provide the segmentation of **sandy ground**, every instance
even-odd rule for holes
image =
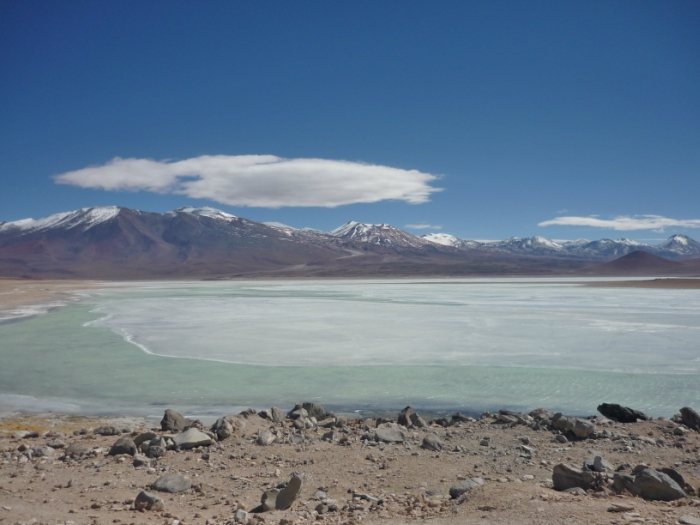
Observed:
[[[700,289],[700,279],[668,278],[657,278],[657,279],[634,281],[620,281],[596,282],[586,283],[587,286],[600,287],[633,288],[664,289]]]
[[[70,292],[97,287],[101,283],[94,281],[71,281],[49,280],[44,281],[9,279],[0,277],[0,314],[7,313],[30,306],[50,304],[61,304],[76,298]]]
[[[673,434],[678,424],[662,419],[625,425],[602,419],[597,422],[598,431],[608,430],[605,438],[559,443],[553,431],[500,423],[493,417],[448,427],[432,425],[425,429],[406,429],[407,441],[401,444],[364,443],[361,436],[376,426],[374,420],[349,420],[345,428],[337,429],[339,440],[331,442],[321,439],[327,428],[305,430],[303,443],[291,444],[291,435],[302,433],[293,429],[289,420],[275,426],[282,442],[264,446],[257,444],[258,435],[275,425],[256,415],[249,415],[231,437],[211,446],[183,451],[168,451],[153,464],[135,467],[130,455],[110,456],[106,453],[119,436],[100,436],[89,430],[110,423],[135,436],[146,429],[146,422],[136,419],[107,420],[56,416],[17,416],[0,420],[0,523],[103,524],[190,523],[233,524],[236,509],[251,509],[259,504],[261,493],[297,473],[304,479],[299,496],[289,510],[250,515],[250,524],[268,523],[285,525],[310,523],[353,524],[361,522],[395,524],[429,520],[434,524],[551,523],[602,524],[646,523],[671,524],[700,520],[700,502],[693,493],[700,487],[700,434],[691,430],[683,436]],[[562,462],[580,467],[595,449],[614,467],[644,463],[656,468],[673,466],[693,489],[689,498],[670,503],[646,501],[628,494],[617,495],[608,489],[583,495],[555,492],[551,487],[552,465]],[[133,510],[132,500],[164,473],[181,474],[192,480],[192,488],[178,494],[158,493],[166,506],[161,512]],[[57,440],[85,445],[90,452],[82,458],[66,460],[60,448],[49,456],[23,460],[21,450]],[[472,490],[462,503],[449,498],[449,489],[460,480],[481,477],[483,485]],[[319,515],[314,511],[319,503],[320,490],[339,507],[337,511]],[[420,448],[424,437],[432,433],[445,444],[440,453]],[[22,431],[35,431],[39,437],[22,437]],[[528,441],[531,452],[523,454],[522,441]],[[614,504],[627,510],[611,512]]]

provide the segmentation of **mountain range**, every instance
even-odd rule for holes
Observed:
[[[41,218],[0,223],[0,277],[133,279],[146,278],[217,278],[255,276],[310,277],[432,275],[558,275],[638,251],[680,261],[700,256],[700,244],[686,235],[674,235],[660,245],[647,245],[626,239],[589,241],[585,240],[558,242],[541,237],[515,238],[493,242],[463,240],[447,234],[413,235],[387,224],[379,225],[349,222],[330,232],[308,229],[297,229],[278,223],[262,223],[235,216],[209,207],[186,207],[164,213],[147,212],[114,206],[86,208]]]

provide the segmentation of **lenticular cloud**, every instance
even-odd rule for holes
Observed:
[[[198,157],[174,162],[132,158],[128,159],[116,158],[106,164],[60,174],[54,177],[56,183],[114,191],[145,191],[186,195],[191,198],[209,199],[226,205],[274,208],[297,206],[332,207],[357,203],[371,203],[386,200],[401,200],[413,204],[427,203],[431,194],[442,190],[429,185],[439,177],[417,171],[345,161],[318,159],[286,159],[270,155],[251,155],[231,156],[219,155]]]

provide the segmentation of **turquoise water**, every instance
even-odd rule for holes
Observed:
[[[700,293],[692,290],[621,290],[545,284],[412,284],[404,282],[288,283],[172,283],[117,287],[94,293],[84,301],[32,318],[0,324],[0,403],[27,408],[98,413],[162,414],[164,406],[207,417],[248,407],[291,406],[295,401],[312,400],[341,411],[401,409],[406,404],[434,412],[471,411],[506,407],[522,411],[540,407],[588,415],[602,401],[628,404],[654,415],[673,415],[682,405],[700,406]]]

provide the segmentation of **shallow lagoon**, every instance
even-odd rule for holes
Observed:
[[[146,283],[115,286],[89,294],[82,302],[36,317],[0,325],[0,393],[6,406],[95,413],[126,412],[157,416],[166,405],[205,417],[246,407],[289,406],[296,400],[315,400],[335,409],[381,411],[410,405],[437,413],[457,409],[467,412],[504,407],[528,410],[539,406],[581,414],[593,413],[599,401],[627,403],[655,415],[670,415],[683,405],[700,405],[700,292],[693,290],[661,290],[594,288],[540,281],[488,283],[463,279],[432,281],[383,281]]]

